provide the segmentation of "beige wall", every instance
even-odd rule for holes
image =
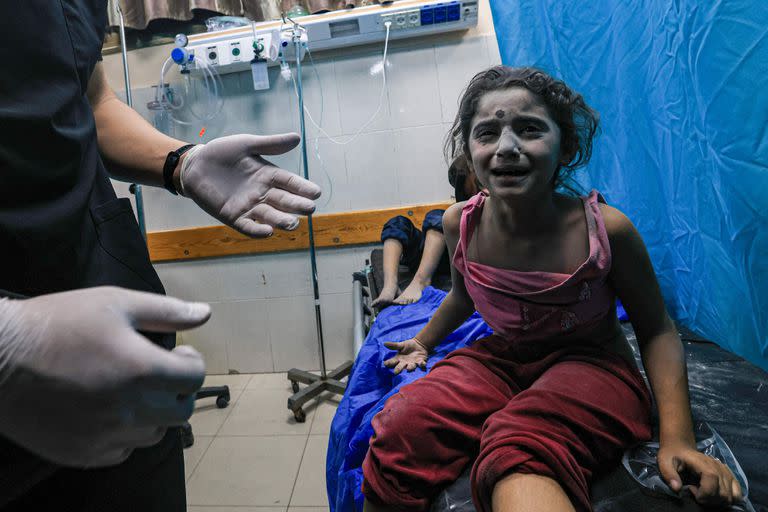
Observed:
[[[393,42],[388,57],[388,85],[380,113],[352,144],[337,145],[310,125],[307,132],[310,177],[324,188],[324,195],[319,201],[319,212],[337,212],[451,200],[442,143],[456,112],[458,96],[473,74],[501,61],[492,28],[488,3],[481,1],[479,27],[468,32]],[[284,371],[292,367],[315,369],[319,368],[308,252],[297,252],[158,264],[156,268],[170,295],[212,303],[213,317],[205,327],[180,334],[181,342],[195,346],[204,354],[209,373]],[[381,44],[323,53],[314,56],[318,76],[308,68],[304,72],[305,105],[314,116],[319,116],[322,83],[323,129],[333,138],[349,139],[375,111],[381,89],[381,75],[370,75],[371,66],[381,61]],[[277,133],[298,130],[298,108],[292,84],[281,79],[275,66],[270,71],[271,88],[254,93],[249,72],[223,75],[225,106],[202,140],[198,136],[199,127],[176,128],[175,137],[196,142],[234,133]],[[325,249],[318,252],[319,280],[327,358],[330,367],[352,357],[352,272],[361,269],[372,247]],[[146,221],[149,231],[211,225],[218,223],[190,201],[155,188],[144,187]],[[153,115],[146,110],[166,48],[131,52],[134,107],[151,122]],[[271,158],[275,164],[292,171],[300,169],[299,151]],[[122,69],[118,55],[107,57],[109,73],[121,90]],[[124,184],[116,184],[119,193],[126,194]]]

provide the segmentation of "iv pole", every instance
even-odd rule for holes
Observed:
[[[352,367],[352,361],[347,361],[337,368],[328,373],[326,369],[325,352],[322,324],[317,268],[312,215],[307,216],[308,227],[309,249],[314,297],[315,314],[321,372],[319,376],[310,372],[293,368],[288,373],[288,378],[291,382],[294,393],[288,400],[288,408],[292,410],[297,422],[302,423],[306,421],[306,415],[302,408],[303,404],[325,391],[341,394],[345,392],[346,384],[340,380],[350,374]],[[298,105],[300,118],[301,146],[303,177],[309,181],[304,108],[301,65],[302,33],[305,29],[289,18],[287,19],[293,24],[292,41],[295,49]],[[299,382],[309,385],[303,389],[299,389]]]
[[[119,0],[116,0],[116,10],[119,18],[120,36],[120,40],[124,73],[126,100],[127,105],[132,108],[133,106],[127,54],[127,44],[125,36],[125,32],[123,12]],[[138,224],[143,237],[146,239],[146,230],[144,212],[142,188],[140,184],[131,184],[129,190],[135,197]]]

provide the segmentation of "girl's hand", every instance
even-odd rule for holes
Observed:
[[[428,350],[418,341],[414,338],[401,342],[384,342],[384,347],[399,351],[394,357],[384,362],[384,366],[394,369],[395,376],[405,369],[410,372],[419,367],[426,370],[426,363],[429,356]]]
[[[703,454],[688,446],[665,446],[661,445],[657,458],[660,472],[663,477],[673,491],[678,492],[683,488],[683,480],[679,473],[688,474],[699,481],[697,485],[686,485],[698,503],[705,506],[728,506],[743,501],[742,491],[739,484],[727,466],[718,460]]]

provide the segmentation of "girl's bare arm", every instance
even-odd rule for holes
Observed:
[[[474,305],[466,290],[462,274],[456,270],[452,263],[459,236],[459,226],[462,208],[464,203],[457,203],[447,209],[443,217],[443,230],[451,262],[452,288],[429,322],[415,337],[430,351],[466,320],[475,310]]]
[[[613,257],[610,279],[629,316],[635,331],[646,371],[658,406],[660,445],[658,461],[662,475],[673,490],[678,491],[682,488],[680,473],[686,469],[699,476],[699,484],[690,487],[694,495],[701,504],[729,504],[742,498],[739,486],[726,466],[696,451],[684,349],[674,324],[668,315],[653,267],[642,239],[635,227],[621,212],[608,206],[601,205]]]

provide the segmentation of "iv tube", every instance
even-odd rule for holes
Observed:
[[[162,66],[158,86],[156,92],[156,102],[168,106],[169,114],[175,123],[187,126],[210,122],[219,114],[223,106],[223,99],[220,92],[223,88],[219,74],[205,59],[195,60],[196,67],[201,70],[201,79],[203,83],[203,88],[208,92],[204,113],[196,112],[192,102],[190,101],[193,87],[189,70],[182,68],[184,87],[184,94],[169,96],[164,85],[166,75],[170,66],[174,61],[170,56]],[[187,109],[195,121],[184,121],[174,114],[184,108],[188,104]]]

